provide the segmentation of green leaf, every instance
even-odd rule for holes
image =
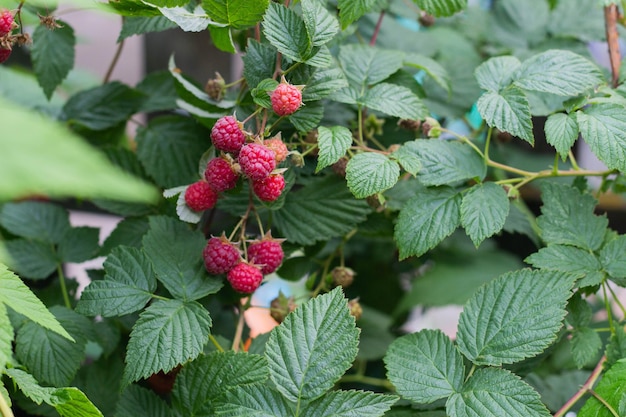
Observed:
[[[541,230],[541,237],[548,244],[560,244],[576,246],[582,249],[595,251],[600,247],[603,241],[608,223],[606,216],[599,216],[593,215],[597,201],[589,194],[582,194],[575,188],[565,185],[546,182],[541,185],[543,204],[541,208],[542,215],[537,218],[537,224]]]
[[[436,17],[446,17],[451,16],[467,7],[467,0],[413,0],[421,9],[432,15]]]
[[[358,352],[358,338],[359,332],[356,327],[354,317],[350,314],[346,299],[339,287],[329,293],[318,296],[304,304],[286,317],[282,324],[273,330],[267,343],[265,354],[269,365],[270,377],[280,392],[292,402],[311,401],[321,396],[330,389],[351,365]]]
[[[234,29],[245,29],[253,26],[260,21],[268,6],[270,0],[261,0],[252,2],[245,0],[215,0],[205,1],[202,2],[202,6],[209,16],[216,22],[228,25]]]
[[[322,397],[307,404],[301,411],[301,417],[379,417],[384,415],[399,398],[396,396],[376,394],[369,392],[351,390],[349,391],[331,391]]]
[[[125,389],[122,393],[116,407],[116,416],[151,417],[171,417],[172,413],[166,401],[161,398],[153,391],[142,387],[138,385],[132,384]]]
[[[415,176],[418,174],[422,167],[421,161],[418,155],[412,149],[410,143],[412,142],[407,142],[391,154],[390,157],[398,161],[398,162],[404,170]]]
[[[468,379],[461,392],[453,394],[446,403],[446,411],[448,415],[459,417],[500,417],[504,416],[511,417],[550,417],[551,415],[541,401],[539,394],[517,376],[506,370],[493,368],[479,369]],[[480,415],[475,411],[480,409]]]
[[[249,39],[247,44],[246,53],[242,58],[244,66],[243,70],[243,74],[249,86],[252,88],[256,87],[261,81],[272,77],[275,68],[276,58],[276,49],[269,45],[260,43],[253,39]]]
[[[142,309],[152,297],[152,293],[156,290],[157,285],[151,263],[147,256],[140,249],[121,246],[111,252],[104,264],[106,275],[104,280],[92,281],[82,293],[76,308],[78,312],[87,316],[93,316],[100,315],[104,317],[122,316]]]
[[[406,335],[396,339],[389,348],[384,360],[388,377],[400,395],[415,402],[427,404],[449,396],[460,391],[463,385],[465,371],[462,356],[449,338],[439,330],[424,330],[417,333]]]
[[[376,48],[374,47],[357,44],[350,44],[341,46],[338,57],[339,62],[350,84],[361,88],[378,83],[386,79],[397,71],[403,67],[405,55],[401,52]]]
[[[576,116],[573,114],[568,115],[563,113],[557,113],[549,116],[546,121],[544,127],[547,142],[553,146],[554,146],[559,154],[564,161],[579,135],[578,125],[576,121]]]
[[[348,186],[356,198],[363,198],[386,190],[394,186],[398,180],[400,172],[400,168],[397,162],[382,154],[370,152],[365,152],[356,155],[349,160],[346,169],[346,178]]]
[[[409,201],[401,211],[399,215],[394,234],[399,250],[399,256],[401,260],[411,256],[420,256],[436,246],[445,238],[451,234],[460,224],[460,214],[461,196],[451,187],[428,188]]]
[[[117,40],[119,42],[131,36],[149,33],[159,32],[178,27],[175,23],[163,16],[158,16],[146,17],[140,16],[136,17],[128,16],[123,19],[121,32]]]
[[[170,188],[181,185],[191,184],[199,179],[196,167],[198,161],[204,152],[211,144],[209,132],[190,118],[181,116],[165,116],[154,119],[145,127],[138,129],[137,138],[138,145],[137,154],[147,173],[154,178],[158,185],[164,188]]]
[[[283,207],[274,214],[274,223],[284,237],[294,243],[305,245],[313,245],[316,241],[325,240],[342,235],[353,229],[355,225],[365,220],[367,215],[371,210],[365,201],[355,200],[352,194],[345,185],[345,181],[335,176],[325,176],[311,181],[300,190],[290,191],[286,196]]]
[[[10,368],[5,370],[6,375],[8,375],[19,388],[22,393],[27,397],[37,404],[46,403],[50,402],[51,393],[55,390],[55,388],[49,387],[42,387],[32,375],[18,368]]]
[[[290,59],[297,62],[303,62],[312,57],[312,44],[306,29],[305,23],[299,15],[294,11],[282,5],[271,2],[265,15],[263,23],[263,31],[269,42],[280,52],[285,56]]]
[[[357,20],[366,13],[376,4],[377,0],[338,0],[339,16],[341,24],[342,30],[345,30],[349,25]]]
[[[33,34],[33,45],[31,51],[34,70],[38,81],[49,100],[55,90],[66,77],[74,65],[74,49],[76,41],[72,27],[66,23],[61,21],[56,22],[61,25],[61,28],[51,29],[40,23],[36,28]]]
[[[514,56],[503,56],[491,58],[477,67],[475,71],[476,78],[480,87],[488,91],[498,92],[509,86],[512,82],[515,71],[521,66],[521,62]]]
[[[626,235],[621,235],[606,244],[601,250],[599,254],[600,263],[602,264],[602,268],[613,278],[626,278]]]
[[[227,392],[216,406],[215,415],[221,417],[282,417],[294,415],[291,404],[279,393],[265,384],[253,384],[249,385],[238,386]]]
[[[0,264],[0,303],[2,303],[36,323],[64,337],[69,340],[74,341],[72,337],[61,325],[57,319],[51,314],[45,306],[17,276],[8,270],[5,265]]]
[[[4,245],[10,257],[9,265],[12,269],[23,277],[33,280],[40,280],[48,277],[55,272],[61,262],[56,253],[52,244],[39,241],[35,241],[23,239],[15,239],[6,242]]]
[[[460,318],[457,339],[459,350],[475,364],[495,366],[513,363],[538,355],[555,340],[566,312],[565,308],[573,282],[573,277],[557,271],[534,270],[524,269],[518,271],[507,273],[492,281],[479,289],[466,304]]]
[[[564,96],[573,96],[581,94],[604,82],[602,74],[598,67],[590,61],[575,53],[565,50],[548,50],[524,61],[515,75],[515,84],[521,88],[527,90],[547,93]]]
[[[113,81],[100,86],[78,92],[68,99],[63,108],[61,119],[67,121],[71,124],[77,124],[92,130],[103,130],[114,127],[123,122],[127,121],[132,115],[138,111],[145,97],[142,93],[119,82]]]
[[[407,55],[404,61],[404,65],[420,69],[424,71],[427,75],[431,77],[433,81],[449,93],[451,92],[451,80],[447,70],[440,64],[436,61],[426,56],[413,53]]]
[[[572,358],[579,369],[593,361],[597,360],[599,352],[603,345],[603,343],[598,333],[594,329],[587,327],[582,327],[574,330],[570,341],[571,345]]]
[[[339,31],[339,24],[335,17],[317,0],[304,0],[301,2],[302,12],[302,16],[310,39],[313,46],[321,46],[332,40]]]
[[[232,35],[232,29],[227,27],[223,27],[209,26],[209,30],[213,44],[222,51],[233,54],[237,53],[233,40]]]
[[[69,217],[67,211],[58,205],[50,203],[30,201],[15,203],[8,203],[3,206],[0,212],[0,225],[13,234],[26,238],[43,241],[49,243],[59,243],[70,228]]]
[[[559,1],[551,11],[548,27],[549,32],[559,38],[572,38],[587,42],[603,39],[606,35],[604,25],[603,2],[598,2],[594,0],[572,0],[568,1]],[[580,10],[585,10],[585,13],[580,13]]]
[[[619,409],[619,405],[623,396],[626,392],[626,385],[623,384],[626,377],[626,362],[621,360],[609,368],[600,381],[594,389],[595,394],[599,396],[615,410]],[[594,397],[590,397],[578,413],[578,417],[611,417],[614,415],[608,410],[604,404]]]
[[[343,157],[351,145],[353,140],[352,133],[346,127],[340,126],[334,126],[330,128],[320,126],[318,129],[318,138],[317,138],[319,150],[318,161],[316,169],[316,173],[324,168],[333,164]]]
[[[91,259],[95,257],[99,249],[99,233],[100,229],[89,227],[77,227],[71,229],[64,235],[63,239],[59,242],[58,251],[59,258],[64,262],[73,262],[80,263]]]
[[[347,81],[342,71],[336,67],[329,68],[319,68],[307,79],[302,83],[306,85],[302,93],[304,102],[319,100],[327,97],[336,91],[348,86]]]
[[[318,127],[324,115],[324,106],[319,102],[310,102],[288,117],[289,121],[299,132],[306,133]]]
[[[592,151],[608,168],[614,168],[622,171],[626,170],[626,113],[623,106],[611,103],[601,103],[597,104],[592,104],[580,111],[576,111],[577,120],[581,135]]]
[[[175,87],[174,81],[169,71],[158,71],[148,74],[135,88],[146,96],[146,100],[141,105],[140,111],[145,112],[155,112],[163,110],[171,110],[177,108],[176,101],[178,97]],[[136,160],[136,155],[133,151],[133,155]]]
[[[609,341],[606,347],[607,366],[611,366],[621,359],[626,358],[626,331],[620,326],[615,326],[615,333],[610,336]]]
[[[498,128],[499,130],[510,133],[532,144],[534,143],[533,128],[529,103],[525,93],[518,87],[512,85],[498,92],[489,91],[482,95],[477,103],[478,110],[489,126]]]
[[[18,330],[16,338],[16,355],[20,362],[25,365],[37,380],[57,386],[66,386],[71,382],[85,357],[85,345],[87,341],[84,330],[92,325],[87,318],[63,307],[55,306],[50,309],[59,322],[69,333],[76,342],[71,341],[60,335],[33,322],[27,322]]]
[[[428,115],[428,111],[418,96],[415,95],[409,88],[393,84],[385,83],[380,83],[368,90],[362,98],[358,100],[358,103],[371,109],[376,110],[395,117],[417,120],[421,120]]]
[[[203,356],[184,366],[177,376],[172,393],[172,406],[180,414],[188,417],[213,415],[216,400],[227,391],[238,386],[265,382],[268,376],[267,362],[263,356],[246,353],[228,352],[216,352]]]
[[[200,304],[194,301],[166,300],[158,300],[152,304],[141,313],[131,332],[125,361],[126,365],[122,385],[127,385],[142,378],[146,378],[155,373],[162,371],[167,373],[178,365],[195,358],[201,353],[210,333],[211,319],[208,311]]]
[[[150,229],[143,239],[143,244],[145,253],[151,261],[158,280],[162,283],[174,297],[184,300],[196,300],[218,291],[222,286],[221,280],[214,277],[210,277],[206,271],[201,254],[206,244],[206,240],[201,231],[191,231],[187,225],[174,219],[166,217],[151,217],[150,222]],[[175,245],[171,245],[172,240],[178,243]]]
[[[167,18],[175,23],[185,32],[200,32],[206,30],[208,26],[223,26],[223,25],[215,22],[207,15],[202,7],[199,5],[192,10],[190,10],[185,7],[159,7],[159,11]]]
[[[465,229],[468,235],[472,240],[477,248],[482,241],[500,231],[503,227],[509,212],[510,205],[507,194],[501,186],[492,182],[487,182],[482,184],[478,184],[470,188],[468,192],[464,195],[460,209],[461,217],[461,224]]]
[[[140,248],[142,243],[142,239],[149,229],[148,218],[126,218],[120,222],[103,243],[100,253],[103,255],[108,255],[115,247],[122,245],[132,247]]]
[[[601,266],[597,258],[587,250],[584,250],[576,247],[557,244],[551,244],[526,258],[525,262],[537,268],[571,273],[575,273],[578,276],[583,277],[590,274],[594,274],[601,270]]]
[[[0,302],[0,372],[4,372],[7,363],[12,362],[12,358],[13,354],[12,345],[14,338],[14,330],[9,319],[5,305]]]

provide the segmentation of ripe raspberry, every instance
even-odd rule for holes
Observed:
[[[234,170],[231,164],[225,159],[221,157],[217,157],[210,160],[207,165],[204,175],[207,182],[217,193],[222,192],[234,188],[238,179],[238,175]]]
[[[0,36],[3,36],[11,32],[14,28],[14,18],[12,13],[8,10],[0,10]]]
[[[192,184],[186,189],[184,197],[187,205],[194,211],[202,211],[214,207],[217,201],[218,195],[209,185],[206,181],[201,180]]]
[[[275,169],[276,165],[275,155],[274,151],[259,143],[251,143],[242,147],[238,159],[239,164],[243,173],[250,178],[254,180],[260,180],[266,178]]]
[[[211,131],[211,138],[216,149],[226,152],[238,153],[245,142],[245,136],[242,130],[242,125],[232,116],[226,116],[217,120]]]
[[[285,182],[284,178],[282,174],[275,174],[267,177],[261,180],[257,180],[253,181],[253,191],[257,196],[260,200],[268,202],[275,201],[281,194],[285,187]]]
[[[211,237],[203,251],[203,256],[206,269],[211,274],[215,275],[228,273],[231,269],[241,261],[240,253],[236,247],[224,236],[220,237]]]
[[[271,236],[265,237],[261,240],[251,244],[247,249],[248,260],[254,264],[261,266],[261,271],[264,275],[269,274],[277,270],[281,263],[284,257],[284,253],[281,244],[282,240],[273,239]]]
[[[285,160],[289,152],[286,146],[279,136],[273,138],[264,140],[263,143],[264,145],[275,152],[275,158],[277,164]]]
[[[273,111],[280,116],[284,116],[292,114],[297,111],[302,104],[302,91],[297,87],[288,83],[283,79],[278,85],[272,93],[270,97]]]
[[[242,293],[249,294],[254,292],[260,285],[263,279],[263,275],[258,267],[245,262],[240,262],[227,273],[227,278],[234,290]]]
[[[0,63],[2,63],[6,61],[10,56],[12,52],[13,51],[9,49],[5,49],[0,47]]]

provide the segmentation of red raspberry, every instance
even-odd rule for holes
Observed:
[[[264,145],[275,152],[275,157],[277,164],[285,160],[289,152],[286,146],[279,136],[273,138],[264,140],[263,143]]]
[[[237,154],[245,142],[245,136],[242,129],[242,125],[232,116],[226,116],[217,120],[211,131],[211,138],[215,147],[219,150],[226,152],[229,152]]]
[[[224,236],[220,237],[211,237],[203,251],[203,256],[206,269],[209,273],[215,275],[228,273],[231,269],[241,261],[240,253],[236,247]]]
[[[238,159],[239,164],[243,173],[250,178],[254,180],[258,180],[266,178],[275,169],[276,165],[275,155],[274,151],[259,143],[251,143],[242,147]]]
[[[283,80],[275,89],[270,96],[273,111],[280,116],[284,116],[292,114],[297,111],[302,104],[302,91],[297,87],[290,84]]]
[[[5,49],[0,47],[0,63],[2,63],[6,61],[10,56],[12,52],[13,51],[9,49]]]
[[[260,200],[268,202],[275,201],[281,194],[285,187],[285,182],[284,178],[282,174],[273,174],[261,180],[257,180],[253,181],[253,191],[257,196]]]
[[[234,188],[238,179],[238,175],[234,170],[231,164],[225,159],[221,157],[217,157],[210,160],[207,165],[204,175],[207,182],[217,193],[222,192]]]
[[[227,273],[227,278],[233,289],[241,293],[249,294],[254,292],[260,285],[263,279],[263,275],[259,267],[245,262],[240,262]]]
[[[14,18],[12,13],[8,10],[0,10],[0,36],[4,36],[12,31],[14,27],[13,22],[14,24]]]
[[[248,260],[254,264],[262,266],[261,271],[264,275],[269,274],[277,270],[281,263],[284,257],[284,253],[281,245],[282,239],[273,239],[270,235],[265,237],[260,241],[251,244],[247,250]]]
[[[206,181],[201,180],[192,184],[186,189],[184,197],[187,205],[194,211],[202,211],[214,207],[217,201],[218,195],[209,185]]]

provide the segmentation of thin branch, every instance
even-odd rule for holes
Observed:
[[[377,38],[380,31],[380,30],[385,13],[383,9],[380,13],[374,32],[371,39],[369,43],[370,46],[374,46],[376,43]]]
[[[125,40],[124,39],[119,42],[114,56],[105,75],[103,80],[103,84],[106,84],[110,79],[120,57],[122,52]]]
[[[612,85],[614,88],[618,86],[621,59],[619,45],[619,35],[617,27],[617,23],[619,15],[617,5],[614,3],[604,7],[605,25],[608,48],[612,78]]]
[[[607,357],[603,356],[598,363],[587,380],[575,394],[555,413],[553,417],[562,417],[566,415],[566,414],[582,396],[589,392],[599,377],[602,371],[604,362],[605,362]]]

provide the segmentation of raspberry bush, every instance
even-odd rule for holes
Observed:
[[[0,266],[0,416],[169,416],[562,417],[572,412],[581,417],[626,416],[626,309],[620,297],[626,284],[626,240],[622,223],[606,206],[626,191],[626,106],[619,43],[624,4],[591,0],[550,0],[477,2],[461,0],[364,1],[340,0],[108,1],[102,12],[119,15],[124,23],[118,42],[130,36],[171,29],[207,33],[214,45],[241,60],[241,75],[209,74],[195,81],[171,56],[168,67],[132,86],[108,79],[86,88],[72,76],[77,38],[71,25],[57,18],[71,11],[48,4],[4,0],[0,6]],[[120,217],[119,224],[102,242],[97,228],[72,225],[67,209],[87,209]],[[67,274],[66,264],[93,260],[86,287]],[[584,145],[604,166],[588,169],[576,159]],[[438,306],[457,306],[461,316],[441,319]],[[605,69],[593,57],[609,49]]]

